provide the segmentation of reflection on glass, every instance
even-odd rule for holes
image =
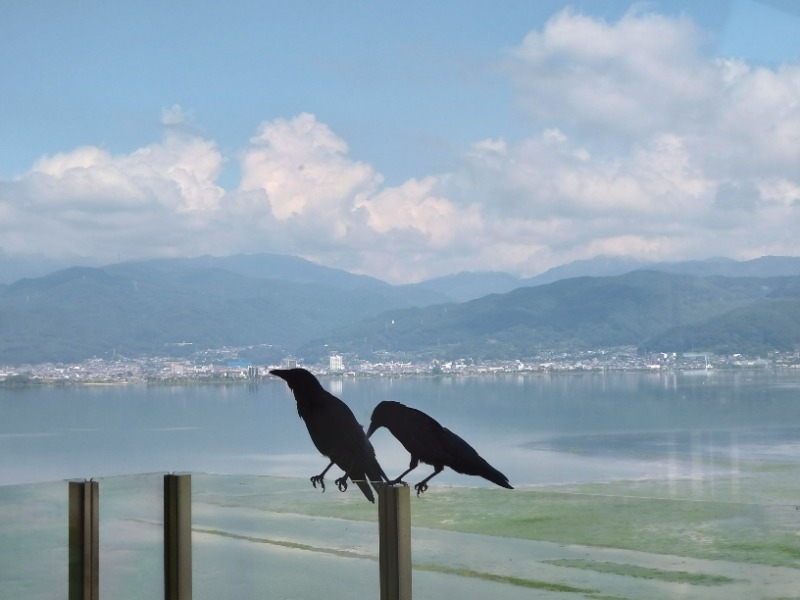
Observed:
[[[523,598],[536,589],[609,597],[775,598],[794,597],[800,574],[800,410],[798,372],[714,373],[617,373],[570,375],[517,374],[507,377],[340,379],[342,396],[364,424],[378,400],[389,399],[420,407],[460,434],[508,475],[516,490],[504,490],[445,470],[423,496],[411,498],[415,598],[437,598],[455,591],[464,597]],[[0,597],[51,598],[66,582],[66,482],[22,485],[19,479],[123,473],[100,479],[101,594],[117,599],[161,596],[163,471],[193,471],[194,597],[374,597],[378,586],[377,508],[352,491],[315,490],[307,480],[327,463],[312,446],[285,387],[262,385],[256,395],[244,386],[219,390],[211,385],[162,388],[135,386],[90,391],[50,388],[0,395],[0,407],[6,419],[0,425],[0,476],[20,484],[0,486]],[[391,477],[408,466],[408,452],[380,431],[372,437],[380,462]],[[150,467],[154,475],[123,475],[136,467]]]
[[[65,597],[68,578],[68,490],[66,482],[0,486],[0,596],[3,600],[22,598],[37,600],[47,600],[57,597]]]
[[[800,520],[796,503],[800,466],[740,462],[737,476],[720,475],[698,487],[695,479],[654,479],[526,487],[514,491],[487,487],[433,486],[419,498],[411,496],[413,581],[415,598],[439,598],[448,591],[466,598],[524,598],[536,589],[603,597],[665,597],[719,598],[721,592],[732,598],[789,598],[800,577]],[[233,475],[192,474],[194,598],[313,597],[339,598],[374,597],[379,588],[377,508],[357,493],[314,490],[306,479]],[[53,598],[62,592],[67,575],[66,482],[0,487],[0,598]],[[162,593],[162,473],[101,479],[101,595],[118,599],[159,597]],[[740,502],[730,501],[730,486],[734,480]]]

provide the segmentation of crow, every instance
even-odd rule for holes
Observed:
[[[377,490],[380,485],[388,479],[377,461],[373,447],[350,409],[342,400],[325,390],[313,374],[302,368],[274,369],[269,373],[284,379],[293,393],[297,404],[298,414],[305,423],[313,443],[319,451],[345,472],[344,476],[336,481],[340,490],[345,491],[347,477],[357,484],[367,499],[374,503],[374,497],[369,482]],[[321,474],[311,477],[312,484],[320,483],[324,492],[323,478],[331,464]]]
[[[380,427],[386,427],[411,455],[410,467],[394,480],[387,482],[391,485],[401,482],[402,478],[418,466],[419,461],[434,466],[434,472],[414,486],[418,496],[428,489],[427,482],[442,471],[445,466],[461,474],[480,476],[504,488],[513,489],[506,476],[493,467],[478,454],[476,450],[460,437],[423,412],[394,401],[382,401],[374,409],[367,434],[368,438]]]

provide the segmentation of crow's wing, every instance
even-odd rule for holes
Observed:
[[[458,435],[446,428],[442,428],[442,450],[449,458],[445,464],[459,473],[470,475],[480,476],[500,486],[512,489],[506,476],[489,464],[485,459],[481,457],[475,449]]]
[[[368,482],[381,482],[388,479],[377,461],[374,450],[365,433],[348,406],[338,398],[326,392],[328,396],[326,401],[315,413],[313,419],[315,429],[319,438],[318,449],[344,471],[362,490],[367,498],[374,500]]]
[[[390,431],[414,458],[429,465],[447,465],[449,461],[449,455],[442,443],[442,435],[443,427],[434,419],[423,412],[413,408],[398,404],[397,409],[393,411],[391,422],[386,426]]]

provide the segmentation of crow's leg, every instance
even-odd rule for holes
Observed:
[[[352,461],[343,469],[345,472],[341,477],[335,480],[335,482],[340,492],[344,492],[348,489],[348,485],[347,481],[348,477],[353,481],[357,483],[356,478],[354,478],[349,474],[353,471],[353,466]]]
[[[318,475],[312,476],[310,480],[315,489],[319,483],[323,493],[325,491],[324,476],[328,471],[334,464],[332,461],[324,470],[323,472]]]
[[[402,480],[402,478],[413,470],[418,466],[419,462],[418,458],[412,457],[409,468],[396,478],[388,482],[388,485],[394,485],[400,483],[406,484]]]
[[[424,493],[428,488],[427,482],[443,470],[443,466],[437,465],[433,467],[435,469],[433,473],[414,486],[418,496],[422,493]]]
[[[335,482],[340,492],[344,492],[346,491],[348,487],[347,480],[347,474],[345,473],[342,477],[335,480]]]
[[[339,478],[335,480],[335,484],[336,484],[340,492],[344,492],[348,489],[348,485],[347,480],[352,469],[352,460],[351,463],[347,465],[347,468],[342,469],[346,472]]]

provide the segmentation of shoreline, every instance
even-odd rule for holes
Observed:
[[[415,372],[381,373],[332,373],[322,370],[313,372],[322,380],[397,379],[401,378],[438,380],[453,379],[487,378],[550,377],[573,376],[579,377],[615,374],[666,376],[672,375],[713,377],[717,373],[725,374],[736,373],[759,373],[776,372],[783,373],[800,372],[800,365],[780,365],[776,366],[733,366],[716,368],[707,370],[690,368],[683,369],[612,368],[582,369],[562,369],[442,373]],[[255,386],[259,384],[275,381],[274,377],[262,376],[252,379],[243,377],[195,378],[186,377],[178,378],[104,379],[91,379],[79,380],[68,378],[50,378],[30,377],[18,378],[11,376],[0,380],[0,389],[27,388],[45,386],[124,386],[128,385],[181,386],[207,385],[212,386]]]

